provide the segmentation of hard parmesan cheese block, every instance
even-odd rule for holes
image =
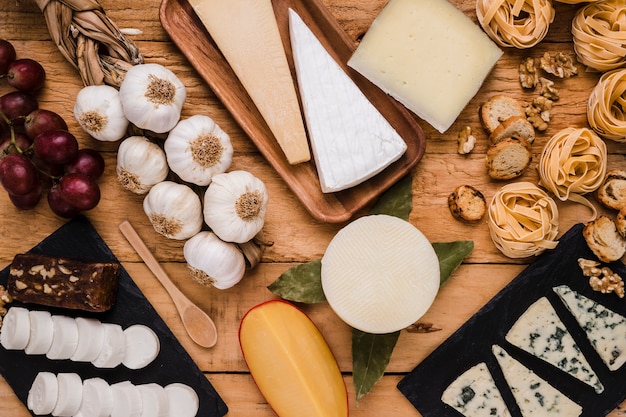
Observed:
[[[374,21],[348,63],[352,67],[442,133],[446,131],[477,92],[502,54],[502,50],[466,15],[446,0],[391,0]]]
[[[587,337],[607,367],[613,371],[619,369],[626,361],[626,317],[619,314],[563,285],[553,289],[561,299],[586,333]]]
[[[508,342],[543,360],[594,388],[597,393],[602,393],[605,389],[569,332],[546,297],[542,297],[524,312],[508,332],[505,337]]]
[[[239,0],[190,0],[189,2],[224,56],[271,130],[290,164],[296,164],[311,159],[297,95],[274,13],[271,0],[257,0],[253,1]]]
[[[374,176],[402,156],[408,147],[396,131],[368,99],[328,52],[315,35],[295,11],[289,8],[289,15],[291,42],[299,87],[306,121],[322,191],[326,193],[339,191],[356,185]]]
[[[381,334],[398,331],[414,323],[429,309],[434,300],[440,286],[440,274],[438,258],[431,244],[421,232],[407,221],[388,215],[371,215],[357,219],[339,231],[330,243],[322,259],[321,276],[323,291],[331,307],[339,317],[352,327],[367,333]]]
[[[497,360],[519,408],[522,416],[527,417],[537,416],[548,417],[552,416],[559,417],[578,417],[582,412],[582,407],[573,401],[508,354],[501,346],[493,345],[492,351]]]
[[[451,383],[442,394],[441,401],[452,407],[466,417],[490,417],[494,416],[503,417],[509,417],[510,413],[502,398],[501,394],[496,385],[490,372],[485,363],[482,362],[467,370]]]

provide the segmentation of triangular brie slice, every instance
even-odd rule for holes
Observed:
[[[610,370],[618,370],[626,361],[626,321],[625,317],[578,293],[563,285],[552,289],[557,293],[568,309],[576,319],[580,326],[585,330],[587,337],[601,358]]]
[[[289,8],[290,35],[297,77],[306,123],[322,189],[325,193],[343,190],[358,184],[376,175],[403,155],[407,147],[405,142],[332,57],[296,12]]]
[[[511,328],[505,337],[510,343],[547,362],[594,388],[597,393],[601,393],[604,388],[582,352],[548,300],[543,296],[528,308]]]
[[[498,362],[511,391],[520,409],[522,416],[527,417],[539,416],[546,417],[554,416],[557,417],[578,417],[582,412],[582,407],[573,401],[522,364],[509,355],[504,349],[497,345],[493,345],[492,351]]]

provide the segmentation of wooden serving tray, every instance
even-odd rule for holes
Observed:
[[[312,216],[321,221],[335,223],[347,221],[357,212],[373,201],[388,188],[407,174],[423,156],[425,148],[425,135],[410,112],[346,64],[355,49],[353,43],[327,9],[316,0],[274,0],[273,4],[288,60],[295,80],[295,73],[289,40],[288,9],[296,11],[316,35],[331,54],[403,138],[407,145],[407,151],[401,158],[382,172],[367,181],[349,189],[334,193],[322,193],[314,161],[293,165],[288,163],[274,136],[243,87],[187,0],[163,0],[160,9],[160,19],[163,26],[175,43],[240,125],[260,151],[301,201]]]

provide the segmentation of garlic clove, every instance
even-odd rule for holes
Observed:
[[[189,186],[171,181],[162,181],[151,188],[144,199],[143,204],[144,211],[152,224],[155,231],[171,239],[184,240],[189,238],[200,232],[203,223],[201,202],[199,197]]]
[[[124,188],[136,194],[145,194],[156,184],[166,179],[169,169],[164,151],[159,146],[143,136],[132,136],[122,141],[118,149],[116,171],[118,180]]]
[[[120,98],[119,91],[113,87],[108,85],[92,85],[83,87],[77,94],[73,111],[74,117],[82,129],[93,138],[102,141],[116,141],[122,139],[125,135],[129,126],[129,122],[124,114]]]

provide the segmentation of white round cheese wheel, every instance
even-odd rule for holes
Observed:
[[[438,291],[440,283],[439,261],[431,244],[421,232],[407,221],[388,215],[369,215],[353,221],[337,233],[330,243],[322,259],[321,275],[323,291],[331,307],[339,317],[351,326],[364,332],[378,334],[395,332],[409,326],[422,317],[432,304]]]
[[[98,319],[81,317],[76,317],[76,321],[78,332],[78,340],[76,349],[70,360],[78,362],[90,362],[95,360],[101,351],[104,341],[104,327]]]
[[[169,417],[195,417],[198,411],[199,405],[199,399],[194,389],[187,385],[180,383],[173,383],[165,386],[165,391],[168,397],[169,407]]]
[[[126,350],[123,363],[127,368],[135,370],[143,368],[149,364],[157,357],[160,350],[160,344],[159,339],[155,332],[147,326],[141,325],[132,325],[124,330],[126,341]]]
[[[108,417],[111,415],[113,408],[113,399],[111,387],[105,380],[99,377],[86,379],[83,383],[83,397],[80,408],[74,417]]]
[[[149,383],[137,386],[142,397],[142,401],[143,407],[141,417],[169,417],[169,405],[168,396],[162,386],[155,383]]]
[[[54,326],[51,313],[47,311],[33,310],[29,311],[30,321],[30,338],[26,347],[25,348],[25,353],[29,355],[43,355],[48,352],[52,344],[54,333]]]
[[[102,347],[99,354],[91,363],[98,368],[114,368],[120,365],[124,359],[126,347],[126,341],[123,329],[120,325],[112,323],[102,323],[104,330],[104,337]]]
[[[75,373],[59,373],[56,377],[58,384],[58,394],[56,404],[52,412],[52,416],[63,417],[70,417],[75,415],[81,405],[82,399],[82,393],[83,385],[81,377]]]
[[[123,381],[112,385],[111,387],[113,398],[113,408],[111,413],[111,417],[141,417],[143,404],[142,403],[142,398],[139,389],[129,381]]]
[[[35,378],[28,393],[26,406],[36,415],[48,415],[53,411],[57,402],[58,394],[58,383],[56,375],[50,372],[39,372]]]
[[[53,327],[53,339],[50,347],[46,355],[48,359],[55,360],[62,360],[69,359],[74,353],[76,349],[78,341],[78,331],[75,319],[71,317],[60,315],[52,315]]]
[[[26,308],[20,307],[10,307],[3,319],[0,329],[0,343],[6,350],[22,350],[26,348],[30,337],[30,317],[29,312]]]

